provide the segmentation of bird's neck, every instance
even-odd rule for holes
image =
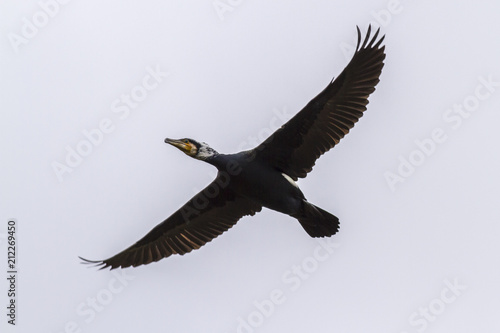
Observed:
[[[220,171],[226,170],[234,161],[231,157],[233,155],[221,154],[217,153],[213,155],[204,160],[208,163],[212,165],[213,165]]]

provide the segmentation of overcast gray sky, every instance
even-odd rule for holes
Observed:
[[[244,1],[240,0],[147,2],[42,0],[2,3],[0,16],[0,147],[2,156],[0,178],[0,268],[7,277],[7,221],[17,220],[16,328],[7,323],[8,281],[0,283],[1,332],[382,332],[495,332],[500,330],[500,244],[499,176],[500,58],[498,2],[442,1]],[[318,160],[312,173],[298,183],[309,201],[341,218],[340,233],[321,242],[308,236],[294,218],[268,210],[241,220],[234,228],[199,250],[134,269],[99,271],[80,264],[77,256],[103,260],[131,245],[213,179],[215,168],[190,158],[163,142],[165,137],[189,137],[209,143],[216,151],[228,153],[251,148],[294,115],[348,64],[355,44],[357,24],[364,34],[370,22],[385,34],[386,60],[381,79],[362,119],[341,143]]]

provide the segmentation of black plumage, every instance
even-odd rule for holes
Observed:
[[[379,29],[371,39],[369,26],[365,39],[361,45],[361,34],[358,27],[358,42],[354,56],[341,74],[289,121],[256,148],[235,154],[219,154],[206,144],[190,139],[173,140],[167,138],[165,142],[175,146],[188,155],[214,165],[219,170],[215,180],[178,210],[129,248],[108,259],[98,261],[82,260],[99,266],[113,268],[145,265],[177,253],[182,255],[202,246],[230,228],[244,215],[253,215],[264,207],[295,217],[311,237],[331,236],[338,231],[339,222],[337,217],[309,203],[294,181],[305,177],[312,169],[317,158],[336,145],[349,131],[363,114],[368,103],[368,96],[375,90],[383,65],[385,47],[381,46],[384,36],[377,40]]]

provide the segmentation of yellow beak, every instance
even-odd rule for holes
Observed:
[[[188,143],[184,143],[182,140],[178,140],[166,138],[165,141],[165,143],[167,143],[179,149],[185,153],[189,155],[193,147],[192,144]]]

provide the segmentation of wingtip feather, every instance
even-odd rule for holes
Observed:
[[[359,26],[356,25],[356,26],[358,37],[357,43],[356,50],[359,50],[359,48],[361,40],[361,32]]]
[[[377,42],[377,39],[380,33],[380,27],[376,30],[374,35],[371,38],[371,33],[372,27],[370,23],[367,30],[366,35],[361,46],[360,47],[361,41],[361,32],[359,28],[359,26],[356,26],[358,37],[357,45],[356,48],[356,52],[357,52],[363,49],[373,48],[378,49],[383,41],[385,37],[383,34]],[[377,43],[374,45],[375,41]]]
[[[81,264],[88,265],[93,265],[90,267],[99,267],[99,270],[105,269],[107,267],[111,266],[104,261],[102,260],[92,260],[86,259],[80,256],[77,257],[81,260]],[[110,268],[113,269],[117,267],[115,267]]]

